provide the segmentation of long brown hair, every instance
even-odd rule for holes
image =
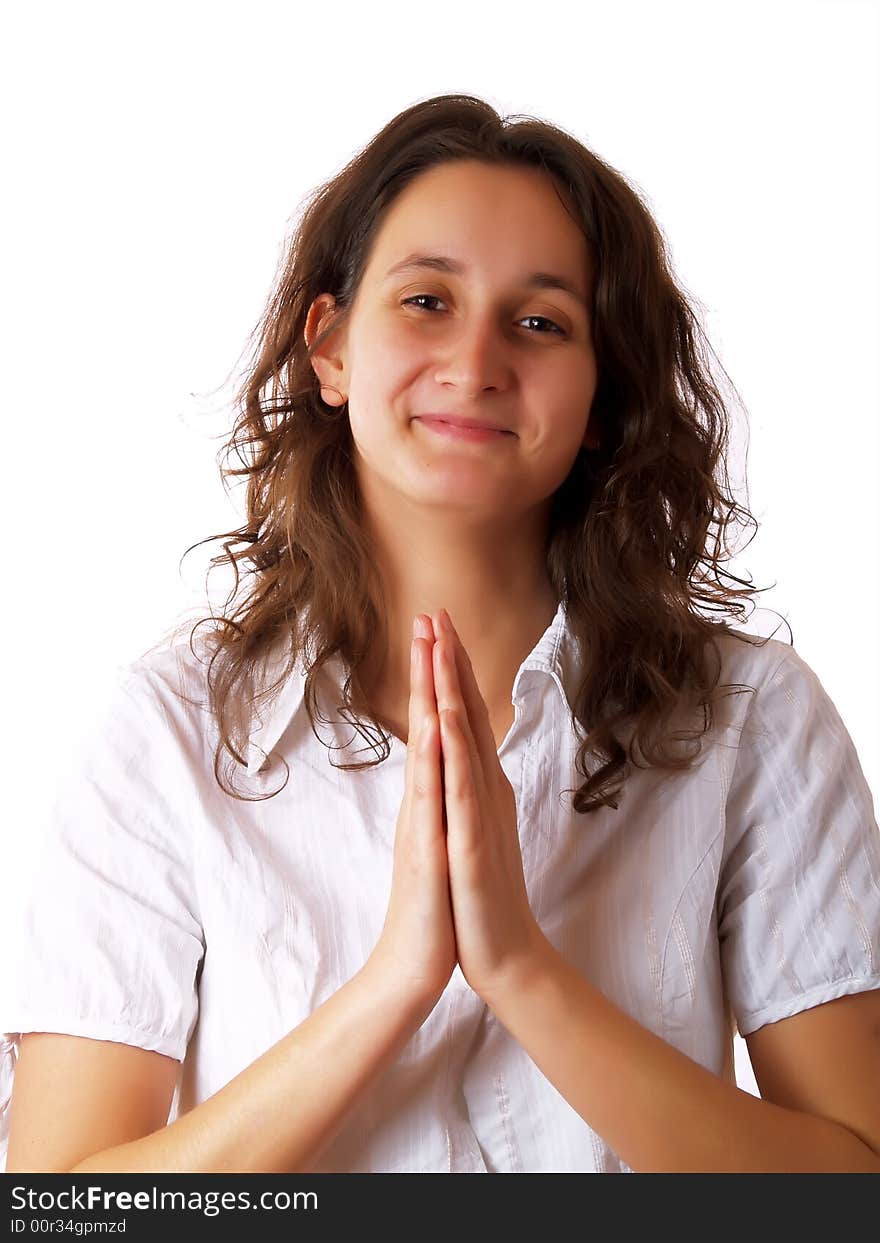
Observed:
[[[566,607],[573,632],[589,659],[572,707],[585,736],[577,752],[577,773],[586,779],[574,793],[573,808],[582,814],[617,802],[630,760],[642,767],[691,768],[721,698],[753,687],[719,683],[721,658],[714,636],[729,633],[746,643],[765,642],[698,613],[701,603],[717,613],[741,614],[756,589],[722,568],[730,523],[756,520],[728,494],[728,412],[698,346],[706,340],[696,315],[673,276],[663,237],[644,202],[624,177],[563,129],[531,117],[504,118],[480,98],[452,93],[418,103],[395,116],[360,153],[310,197],[289,242],[256,333],[252,359],[235,399],[238,413],[226,449],[246,465],[221,470],[221,478],[247,477],[246,522],[242,528],[208,537],[225,543],[210,568],[230,562],[236,579],[222,616],[203,617],[190,631],[211,621],[207,686],[218,739],[214,755],[214,778],[234,798],[248,798],[221,782],[220,759],[223,748],[243,767],[253,705],[273,695],[303,657],[305,706],[316,738],[316,682],[325,663],[338,654],[348,667],[340,710],[369,741],[372,723],[352,710],[351,681],[387,621],[362,516],[347,409],[323,403],[311,353],[349,314],[374,236],[392,202],[416,176],[439,163],[472,158],[497,166],[539,168],[552,179],[585,234],[593,262],[592,321],[599,380],[589,418],[600,429],[600,448],[581,451],[554,497],[546,552],[549,578]],[[311,303],[321,292],[334,294],[337,309],[328,326],[307,348],[303,330]],[[703,710],[703,728],[672,734],[672,718],[682,708]],[[278,676],[256,690],[271,648],[285,655]],[[381,763],[390,753],[389,740],[380,728],[378,758],[336,767],[357,770]],[[673,738],[698,741],[689,755],[675,755],[668,744]],[[605,762],[587,775],[587,752]],[[239,563],[247,569],[241,594]],[[619,730],[630,724],[628,746]]]

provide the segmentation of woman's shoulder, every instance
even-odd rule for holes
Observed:
[[[208,674],[214,650],[210,637],[199,632],[187,634],[174,633],[161,639],[148,649],[133,657],[118,667],[119,680],[128,686],[151,685],[163,698],[171,693],[204,696],[208,685]]]
[[[723,630],[714,636],[717,643],[721,664],[719,683],[739,683],[750,685],[758,692],[774,679],[780,668],[791,669],[802,676],[816,676],[808,663],[792,645],[776,638],[752,634],[744,631]]]
[[[216,744],[217,737],[216,705],[213,692],[223,653],[218,656],[217,633],[203,630],[182,632],[178,630],[118,668],[118,694],[126,700],[135,699],[163,717],[177,737],[188,735]],[[277,686],[275,679],[284,671],[286,646],[281,640],[267,646],[247,673],[244,689],[236,687],[236,693],[244,697],[250,730],[258,726],[261,716],[254,708],[254,696]],[[301,686],[302,679],[298,673],[288,678],[287,695]]]
[[[105,727],[124,729],[130,738],[148,736],[152,746],[156,747],[163,736],[175,740],[175,745],[185,738],[203,741],[212,728],[208,679],[212,650],[209,643],[196,632],[190,643],[190,634],[163,638],[148,649],[117,665],[104,711],[98,717]]]

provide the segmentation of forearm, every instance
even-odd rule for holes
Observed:
[[[717,1076],[634,1020],[591,984],[547,942],[532,970],[488,1001],[496,1016],[552,1084],[595,1132],[636,1172],[880,1172],[880,1157],[848,1129],[830,1120],[775,1105],[760,1099]]]
[[[71,1172],[307,1172],[375,1081],[426,1018],[431,1008],[404,997],[389,979],[369,963],[292,1031],[212,1096],[164,1128],[140,1139],[100,1151],[75,1166]]]

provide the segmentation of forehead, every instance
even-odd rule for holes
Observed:
[[[450,256],[468,270],[512,274],[527,270],[545,270],[559,273],[583,287],[590,270],[588,245],[582,230],[563,205],[553,179],[539,169],[496,167],[469,160],[435,166],[416,176],[391,204],[377,233],[366,272],[375,283],[385,280],[388,269],[416,253],[435,253]]]

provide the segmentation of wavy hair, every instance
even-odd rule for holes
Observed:
[[[400,111],[344,168],[310,195],[287,245],[261,318],[251,337],[253,352],[235,400],[237,418],[224,450],[237,453],[242,469],[221,468],[221,478],[247,478],[245,525],[200,541],[225,540],[210,568],[230,562],[236,579],[221,616],[202,617],[190,632],[211,621],[207,685],[217,738],[214,777],[227,794],[252,801],[220,780],[223,748],[242,767],[253,707],[276,692],[301,658],[305,669],[304,702],[316,738],[317,680],[327,661],[338,655],[348,665],[340,711],[369,742],[373,721],[352,710],[351,683],[376,638],[387,635],[383,596],[362,517],[347,407],[327,407],[310,360],[314,351],[350,312],[374,237],[395,197],[419,174],[438,164],[473,158],[493,166],[538,168],[550,177],[588,242],[594,271],[591,316],[599,380],[589,416],[601,432],[598,450],[582,449],[553,499],[546,551],[548,574],[588,662],[571,710],[585,733],[578,749],[574,809],[581,814],[617,804],[629,763],[677,770],[691,767],[722,696],[755,687],[720,684],[719,632],[758,646],[766,642],[701,614],[699,608],[736,616],[757,590],[721,566],[730,557],[727,527],[754,517],[728,494],[728,413],[707,361],[704,332],[672,269],[663,237],[644,201],[626,178],[560,127],[529,116],[501,117],[487,102],[469,95],[447,93]],[[328,326],[306,347],[304,329],[310,305],[321,292],[335,295],[336,309]],[[702,710],[702,727],[673,734],[672,717],[680,710]],[[379,758],[337,767],[357,770],[379,764],[390,755],[389,738],[379,729]],[[270,651],[282,653],[281,674],[257,690]],[[672,739],[697,742],[688,755],[674,754]],[[589,752],[601,762],[590,775],[585,761]]]

